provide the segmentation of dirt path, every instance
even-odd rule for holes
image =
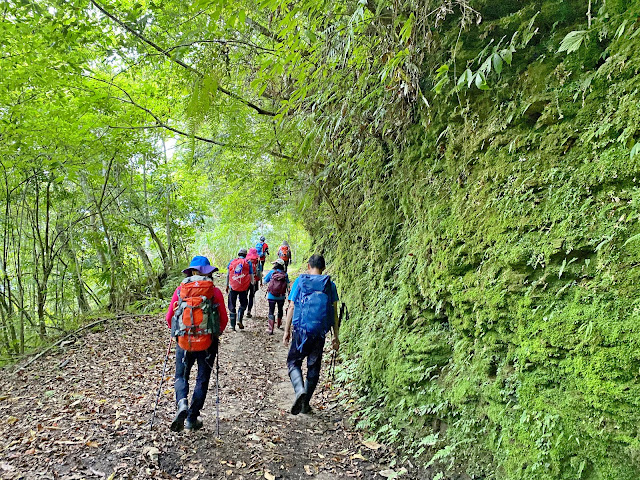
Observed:
[[[175,407],[173,386],[174,356],[172,351],[153,432],[148,429],[169,334],[157,316],[116,319],[106,324],[103,331],[94,331],[62,346],[58,352],[40,360],[18,375],[7,369],[0,380],[0,477],[4,479],[72,480],[91,479],[147,479],[151,478],[199,480],[216,479],[280,479],[393,478],[400,466],[389,467],[395,459],[392,449],[363,441],[362,433],[354,431],[349,424],[349,413],[337,402],[326,378],[330,356],[327,350],[320,384],[312,402],[315,414],[293,416],[288,413],[293,396],[285,364],[286,350],[281,343],[281,331],[271,337],[265,333],[267,304],[262,290],[253,318],[245,321],[246,329],[240,332],[227,331],[220,340],[220,399],[221,437],[216,439],[215,378],[213,374],[207,400],[202,415],[206,427],[199,431],[175,434],[168,429]],[[400,478],[426,478],[413,470]]]

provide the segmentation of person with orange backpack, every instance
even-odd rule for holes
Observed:
[[[290,281],[288,275],[285,271],[285,265],[283,260],[280,258],[273,262],[273,268],[266,276],[264,280],[267,284],[267,295],[269,307],[268,318],[268,327],[267,332],[272,336],[274,332],[275,316],[275,308],[278,307],[277,327],[280,328],[282,323],[284,302]]]
[[[287,241],[284,240],[278,250],[278,257],[283,260],[284,264],[284,271],[287,272],[288,266],[292,260],[292,254],[291,249]]]
[[[259,259],[256,248],[250,248],[246,257],[248,261],[252,264],[253,270],[253,277],[252,282],[249,289],[248,298],[248,304],[246,316],[248,318],[252,318],[252,313],[251,313],[254,302],[255,294],[261,284],[262,280],[262,272],[259,268]]]
[[[218,351],[218,339],[226,327],[227,321],[227,314],[222,293],[215,285],[211,276],[218,269],[210,265],[209,260],[203,256],[195,256],[188,267],[182,271],[186,277],[175,290],[166,315],[166,320],[171,332],[172,337],[176,338],[176,362],[175,387],[177,411],[170,428],[175,432],[181,432],[184,428],[195,430],[202,428],[203,424],[199,414],[205,402],[211,374]],[[188,383],[191,370],[195,362],[199,365],[190,408],[187,397],[189,389]]]
[[[230,261],[227,270],[227,281],[226,292],[228,295],[229,319],[231,325],[231,329],[235,332],[236,318],[239,329],[245,329],[242,320],[248,305],[248,295],[250,287],[253,281],[254,273],[252,263],[246,259],[247,251],[244,247],[238,251],[238,257]],[[239,298],[240,307],[236,313],[236,303]]]

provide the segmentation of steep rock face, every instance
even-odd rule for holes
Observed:
[[[629,155],[640,136],[640,8],[636,2],[592,2],[590,14],[586,2],[483,2],[477,6],[485,21],[460,35],[454,30],[442,34],[441,60],[458,44],[457,76],[463,71],[464,59],[474,59],[492,39],[511,38],[515,31],[524,32],[533,18],[532,38],[513,53],[513,63],[486,77],[490,90],[465,89],[448,94],[432,95],[430,110],[409,131],[409,146],[401,148],[382,142],[366,168],[354,166],[349,176],[358,178],[359,188],[344,188],[335,203],[350,207],[339,232],[311,221],[313,235],[324,244],[351,316],[344,330],[349,359],[347,367],[368,404],[360,421],[379,426],[381,438],[403,442],[406,450],[428,458],[437,451],[439,469],[479,478],[522,479],[636,479],[640,473],[640,382],[640,187],[640,155]],[[567,33],[585,30],[578,51],[556,53]]]

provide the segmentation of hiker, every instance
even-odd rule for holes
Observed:
[[[284,327],[283,342],[285,346],[291,341],[287,362],[289,374],[295,393],[295,399],[290,412],[295,415],[299,413],[311,413],[310,400],[319,380],[323,350],[326,334],[333,329],[333,349],[337,351],[340,344],[338,336],[339,330],[337,305],[338,297],[336,286],[328,275],[321,274],[325,268],[324,256],[313,254],[308,261],[308,273],[300,275],[293,284],[288,298],[290,302]],[[307,383],[303,382],[302,363],[305,357],[307,361]]]
[[[195,256],[188,267],[182,271],[186,277],[175,290],[166,315],[166,320],[172,334],[176,339],[176,362],[175,387],[177,411],[170,428],[175,432],[179,432],[186,428],[194,431],[202,428],[204,422],[198,417],[206,398],[210,377],[218,350],[218,337],[225,329],[227,322],[227,314],[222,293],[214,284],[211,275],[219,269],[212,266],[205,256]],[[189,378],[192,367],[197,362],[198,370],[190,408],[188,402]]]
[[[277,328],[281,328],[283,313],[283,309],[287,291],[290,283],[288,275],[285,271],[285,262],[280,258],[272,262],[273,268],[266,276],[264,280],[267,284],[267,297],[269,306],[268,317],[268,325],[267,332],[272,336],[274,332],[275,316],[276,305],[278,310],[277,323]]]
[[[269,247],[264,236],[260,236],[259,240],[255,247],[257,251],[260,261],[260,265],[261,273],[264,269],[264,265],[266,261],[266,257],[269,255]]]
[[[259,257],[256,248],[250,248],[246,257],[248,261],[252,263],[253,273],[252,282],[249,289],[248,298],[248,304],[246,316],[248,318],[252,318],[252,308],[254,304],[255,293],[262,284],[262,273],[259,269]]]
[[[287,241],[284,240],[278,250],[278,257],[284,261],[284,271],[287,272],[288,266],[292,260],[292,254],[291,249]]]
[[[230,261],[227,270],[227,279],[226,292],[228,295],[229,319],[232,331],[236,331],[236,318],[239,329],[245,329],[242,321],[244,313],[248,305],[248,294],[253,278],[253,265],[246,258],[248,252],[245,248],[241,248],[238,252],[238,257]],[[239,298],[240,307],[236,316],[236,303]]]

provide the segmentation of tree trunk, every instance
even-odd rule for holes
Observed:
[[[70,267],[74,285],[78,308],[81,314],[85,315],[91,310],[85,293],[84,284],[82,277],[81,266],[78,261],[77,256],[74,250],[74,245],[69,237],[61,240],[64,244],[64,250],[70,262],[69,268]]]
[[[153,291],[156,297],[161,298],[161,288],[158,277],[154,271],[152,264],[145,250],[140,244],[136,245],[136,250],[141,260],[148,280],[152,284]]]

